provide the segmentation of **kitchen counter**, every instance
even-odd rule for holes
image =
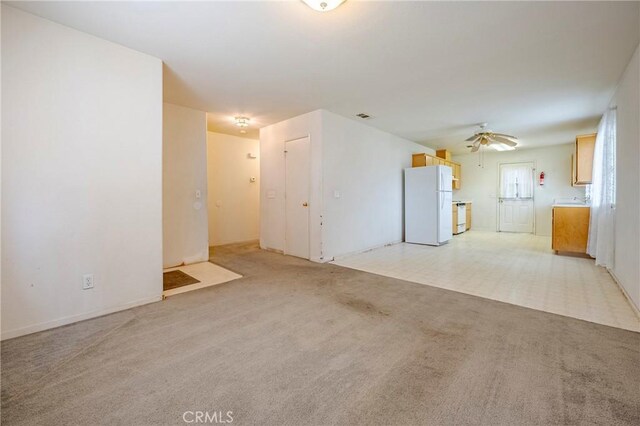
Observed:
[[[472,204],[472,201],[470,200],[456,200],[452,201],[453,204],[462,203],[468,204]]]
[[[556,253],[561,252],[568,252],[586,254],[587,248],[590,220],[590,205],[578,203],[573,203],[558,203],[553,205],[552,214],[552,248]]]

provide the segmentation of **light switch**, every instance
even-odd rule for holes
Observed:
[[[196,190],[195,193],[195,197],[196,199],[200,199],[201,197],[201,192],[200,190]]]
[[[336,190],[335,189],[333,195],[335,199],[340,198],[341,194],[340,195],[340,191]]]

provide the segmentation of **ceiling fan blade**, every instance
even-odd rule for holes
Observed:
[[[477,138],[478,138],[478,134],[476,134],[472,136],[467,139],[464,140],[467,142],[472,141]]]
[[[473,139],[472,145],[480,144],[480,142],[482,138],[483,137],[477,137],[474,141]]]
[[[480,144],[474,144],[471,150],[471,153],[477,152],[479,150],[480,146]]]
[[[519,139],[516,137],[504,134],[498,133],[493,133],[493,135],[498,136],[505,138],[512,139],[517,141]]]
[[[513,147],[517,146],[517,142],[513,141],[510,140],[501,136],[494,135],[493,138],[494,141],[508,146]]]

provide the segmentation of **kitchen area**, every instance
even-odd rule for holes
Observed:
[[[589,197],[591,189],[595,134],[577,136],[573,143],[550,147],[503,152],[486,152],[483,164],[478,165],[478,155],[469,154],[453,157],[443,149],[433,155],[426,153],[413,154],[412,167],[405,169],[405,242],[368,251],[335,261],[338,265],[517,305],[631,330],[638,330],[638,322],[625,297],[608,272],[587,255],[590,215]],[[533,225],[528,232],[500,232],[500,168],[506,164],[525,165],[530,168],[530,191],[522,193],[530,198],[533,205],[530,215]]]
[[[412,154],[412,168],[419,168],[433,166],[445,166],[451,169],[450,176],[450,183],[445,186],[446,192],[450,192],[453,197],[453,191],[461,189],[462,183],[462,168],[459,163],[452,161],[451,154],[447,149],[436,150],[435,156],[425,153]],[[449,224],[451,229],[450,235],[458,235],[471,229],[472,217],[472,200],[453,200],[449,198],[442,198],[442,200],[435,200],[438,204],[444,200],[447,204],[451,203],[451,215],[447,214],[442,211],[439,213],[442,217],[439,221]],[[409,216],[413,216],[412,208],[406,206],[406,212]],[[449,171],[444,171],[448,176]],[[411,171],[405,171],[406,174]],[[420,220],[419,217],[414,220]],[[406,194],[407,188],[404,189]]]
[[[568,253],[587,256],[590,220],[590,198],[591,186],[593,178],[593,162],[595,149],[596,133],[592,134],[582,135],[576,137],[574,153],[571,157],[571,187],[585,187],[585,198],[559,198],[554,200],[552,212],[552,248],[556,254]]]
[[[531,187],[529,199],[535,211],[530,219],[533,223],[529,232],[538,235],[551,237],[549,247],[556,254],[579,254],[586,255],[590,216],[589,196],[591,191],[593,161],[596,133],[577,136],[573,144],[567,145],[559,154],[567,160],[557,160],[558,154],[549,148],[547,157],[556,157],[556,163],[549,163],[537,150],[521,151],[517,160],[509,164],[524,164],[525,160],[530,162],[532,177],[528,183]],[[443,220],[450,223],[452,237],[460,235],[471,229],[474,221],[474,198],[481,202],[481,211],[495,214],[495,232],[515,232],[501,228],[501,206],[502,200],[499,186],[494,192],[486,185],[478,189],[482,182],[500,181],[499,169],[506,164],[502,162],[503,155],[497,159],[494,171],[476,164],[464,166],[470,188],[463,191],[463,164],[453,160],[450,152],[444,149],[435,151],[435,155],[424,153],[412,154],[412,168],[419,168],[434,166],[448,166],[451,170],[451,216],[442,214]],[[485,217],[477,217],[484,224],[488,223]],[[480,230],[490,230],[485,224]]]

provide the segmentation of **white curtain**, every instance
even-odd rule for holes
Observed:
[[[616,186],[616,158],[615,154],[616,144],[616,109],[610,109],[605,114],[600,122],[596,139],[593,164],[591,195],[590,225],[587,251],[590,256],[596,258],[596,264],[610,268],[613,268],[614,250],[614,229]]]
[[[533,198],[533,168],[528,164],[505,164],[501,166],[500,181],[500,198]]]

